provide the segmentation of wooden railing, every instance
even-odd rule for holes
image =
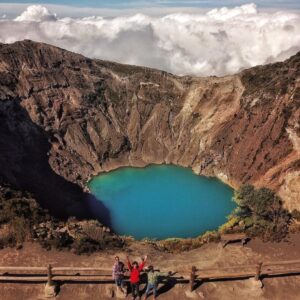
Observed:
[[[217,281],[221,281],[225,279],[230,279],[234,280],[250,278],[254,278],[258,281],[265,277],[291,275],[300,274],[300,260],[292,260],[288,261],[268,262],[260,262],[256,264],[245,265],[225,266],[213,268],[198,268],[194,265],[190,271],[187,270],[175,273],[176,277],[173,274],[172,279],[177,282],[189,284],[189,290],[192,292],[195,288],[196,283],[202,283],[212,280]],[[113,282],[111,275],[111,268],[85,267],[53,267],[50,264],[46,267],[32,267],[10,266],[0,266],[0,282],[47,282],[49,286],[61,282],[76,282],[81,283],[92,282],[105,284]],[[124,278],[128,281],[128,276]]]
[[[99,281],[104,283],[107,282],[112,282],[111,269],[100,268],[96,267],[52,267],[50,264],[46,267],[15,267],[11,266],[7,267],[0,266],[0,281],[29,282],[71,281]]]
[[[194,266],[192,267],[190,277],[190,288],[191,292],[194,288],[196,281],[206,282],[204,281],[216,280],[235,279],[254,278],[258,281],[265,277],[278,276],[295,275],[300,274],[300,260],[291,260],[289,261],[268,262],[266,263],[260,262],[256,264],[246,265],[240,265],[224,267],[214,268],[198,268]]]

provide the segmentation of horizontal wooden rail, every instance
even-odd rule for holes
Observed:
[[[203,280],[216,279],[229,279],[242,278],[246,278],[255,277],[256,274],[253,272],[240,272],[238,273],[226,273],[222,274],[218,273],[214,274],[204,274],[200,276],[197,276],[197,279]]]
[[[296,274],[300,274],[300,268],[298,268],[296,269],[280,270],[268,270],[263,272],[263,275],[281,275]]]
[[[76,272],[85,271],[90,271],[107,272],[112,272],[112,268],[107,268],[89,267],[52,267],[52,271],[54,272],[61,271],[72,271]]]
[[[0,276],[0,281],[20,282],[47,282],[47,277],[45,276]]]
[[[23,272],[30,271],[34,272],[37,271],[43,271],[47,272],[47,267],[27,267],[11,266],[5,266],[7,267],[0,266],[0,271],[6,271],[4,272],[13,271],[25,271]]]
[[[254,268],[258,265],[254,264],[250,264],[252,265],[243,265],[227,266],[222,266],[214,268],[196,268],[197,273],[198,272],[205,271],[205,272],[210,271],[215,271],[226,270],[230,269],[230,270],[250,268]]]
[[[44,267],[0,266],[0,281],[19,281],[46,282],[50,280],[57,281],[91,281],[107,283],[105,282],[113,282],[111,276],[111,268],[91,267]],[[216,280],[246,278],[254,277],[258,279],[265,276],[280,276],[290,274],[300,274],[300,260],[292,260],[288,261],[271,262],[256,264],[225,266],[214,268],[203,268],[193,267],[192,272],[189,273],[187,270],[176,273],[180,277],[172,277],[174,280],[193,281],[193,282],[207,280]],[[126,275],[125,277],[126,281],[128,278]],[[191,287],[195,285],[192,283]]]

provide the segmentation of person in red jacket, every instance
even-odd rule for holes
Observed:
[[[130,273],[130,281],[132,293],[132,299],[135,299],[136,297],[137,296],[139,300],[141,299],[140,294],[139,288],[140,278],[140,273],[143,269],[145,265],[147,258],[147,256],[144,256],[141,263],[139,264],[135,261],[131,264],[128,255],[127,258],[127,262]]]

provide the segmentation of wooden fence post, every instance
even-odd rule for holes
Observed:
[[[52,281],[53,276],[52,272],[52,268],[51,264],[49,264],[47,269],[47,273],[48,277],[47,283],[49,286],[53,285],[53,279]]]
[[[48,298],[52,298],[56,297],[58,291],[58,287],[56,283],[56,282],[53,281],[52,266],[49,264],[47,268],[47,276],[48,276],[46,285],[45,286],[45,297]]]
[[[259,281],[261,278],[262,267],[263,263],[261,261],[256,267],[256,271],[255,280]]]
[[[194,266],[193,265],[191,269],[190,280],[190,291],[193,292],[194,288],[195,281],[196,275],[196,267]]]

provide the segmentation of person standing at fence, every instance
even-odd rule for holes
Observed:
[[[158,289],[159,278],[164,276],[168,276],[171,275],[171,272],[167,273],[163,273],[158,271],[155,271],[153,266],[149,266],[148,268],[147,279],[147,287],[144,300],[146,300],[149,295],[150,295],[151,291],[153,291],[153,296],[154,300],[156,300],[158,295]]]
[[[122,293],[126,294],[126,291],[124,291],[124,275],[125,271],[124,267],[124,263],[120,261],[120,260],[118,256],[115,257],[115,262],[112,269],[112,276],[117,286],[117,289],[121,291]]]
[[[128,255],[127,258],[127,262],[130,273],[130,279],[132,295],[132,299],[135,299],[137,296],[139,300],[141,299],[140,294],[139,286],[140,282],[140,274],[144,267],[147,259],[147,256],[144,256],[141,263],[139,264],[135,261],[131,264]]]

